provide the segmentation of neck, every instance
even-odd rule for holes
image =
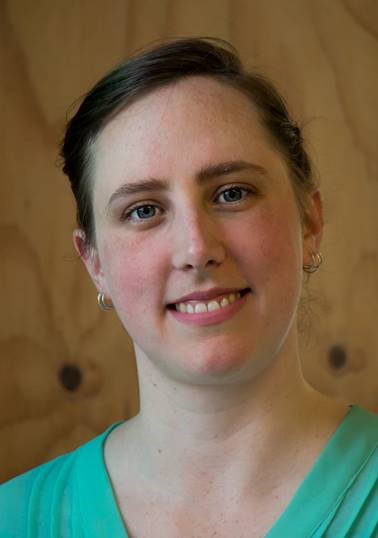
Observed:
[[[151,361],[139,354],[138,363],[141,391],[141,412],[124,429],[128,439],[121,445],[129,447],[128,457],[133,461],[138,460],[136,467],[143,469],[144,479],[151,487],[165,483],[173,498],[184,491],[193,493],[193,489],[211,483],[216,491],[228,490],[233,487],[240,492],[251,488],[251,484],[258,484],[260,488],[279,477],[279,467],[291,469],[293,456],[304,442],[309,448],[307,454],[314,450],[314,458],[345,414],[346,407],[331,401],[313,390],[304,382],[298,364],[297,353],[282,353],[280,357],[252,380],[236,384],[232,383],[214,386],[184,383],[171,380],[156,369]]]

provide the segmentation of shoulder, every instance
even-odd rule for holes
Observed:
[[[103,465],[102,454],[102,445],[108,430],[75,450],[52,460],[29,471],[5,483],[0,486],[0,536],[60,536],[67,535],[64,530],[79,522],[80,515],[79,497],[80,489],[78,473],[88,466],[94,467]],[[56,528],[56,534],[51,534],[51,528]],[[74,535],[81,536],[79,533]]]
[[[333,464],[330,469],[341,478],[345,480],[345,497],[355,490],[358,491],[361,501],[363,496],[370,497],[372,489],[376,488],[378,483],[378,416],[363,409],[357,406],[354,406],[346,419],[344,420],[335,436],[332,448],[329,452],[329,461]]]
[[[378,527],[378,416],[358,407],[354,407],[348,420],[341,427],[338,450],[334,455],[335,459],[330,461],[333,463],[327,478],[331,480],[335,477],[343,485],[338,498],[325,523],[328,532],[332,531],[334,536],[345,536],[350,534],[354,536],[373,536]],[[336,465],[340,471],[335,471]]]
[[[360,454],[368,460],[371,454],[377,451],[378,445],[378,415],[365,410],[357,406],[353,406],[348,420],[344,421],[340,428],[342,436],[346,442],[347,438],[350,442]]]
[[[328,442],[311,470],[304,480],[286,509],[268,535],[269,538],[287,536],[294,538],[310,537],[314,538],[350,536],[373,537],[378,527],[378,416],[368,412],[356,406],[352,406],[332,437]]]
[[[28,536],[28,529],[35,524],[36,519],[43,521],[45,517],[51,510],[52,504],[69,496],[72,485],[72,472],[76,456],[76,450],[35,468],[11,480],[0,486],[0,513],[3,515],[0,522],[0,536],[12,535],[17,536]]]
[[[1,502],[10,495],[14,493],[31,493],[36,490],[44,489],[49,487],[56,483],[59,478],[64,478],[65,483],[71,472],[79,449],[73,451],[53,459],[26,472],[0,485],[0,498]]]

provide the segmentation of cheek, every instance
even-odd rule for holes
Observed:
[[[266,261],[278,274],[285,268],[295,272],[300,264],[302,247],[301,244],[301,231],[299,222],[294,219],[286,218],[281,218],[278,214],[266,220],[265,232],[261,236],[261,252]]]
[[[164,251],[161,242],[148,240],[141,237],[128,238],[120,234],[115,234],[110,237],[108,236],[101,246],[101,253],[102,265],[109,294],[112,298],[118,313],[135,316],[146,313],[150,306],[162,301],[162,297],[157,295],[164,292],[164,280],[167,269],[167,255]]]
[[[294,211],[290,214],[282,211],[272,211],[268,209],[264,209],[244,221],[240,221],[232,231],[233,237],[238,239],[234,243],[240,254],[244,255],[252,265],[264,263],[263,264],[276,269],[278,264],[287,264],[294,265],[299,262],[301,251],[301,231],[299,220]],[[232,244],[230,237],[229,244]]]

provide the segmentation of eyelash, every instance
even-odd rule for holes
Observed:
[[[147,222],[151,219],[149,218],[144,218],[134,219],[132,216],[133,213],[138,211],[139,210],[147,208],[153,208],[162,211],[160,207],[153,203],[144,203],[137,206],[131,208],[122,213],[121,220],[124,221],[133,221],[139,223]],[[154,214],[152,218],[156,216]]]
[[[249,197],[249,196],[257,193],[250,187],[242,186],[235,184],[236,185],[230,184],[232,185],[229,185],[225,188],[223,188],[217,193],[215,198],[217,198],[232,190],[238,190],[241,192],[242,196],[240,200],[227,202],[223,202],[224,204],[229,205],[236,205],[240,203],[245,200],[245,198]]]
[[[160,215],[163,211],[163,209],[154,203],[145,203],[132,207],[124,212],[122,213],[121,220],[130,222],[132,221],[138,224],[142,224],[150,221],[156,217],[156,213],[149,218],[139,218],[135,219],[132,217],[133,213],[146,208],[153,208],[156,210],[160,211]],[[222,202],[223,205],[230,205],[235,206],[241,203],[248,197],[252,195],[257,195],[256,191],[250,187],[241,186],[236,184],[235,185],[231,184],[217,192],[214,198],[215,202],[219,197],[232,190],[239,190],[241,194],[240,200],[226,202]]]

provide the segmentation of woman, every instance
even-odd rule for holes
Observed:
[[[304,274],[315,272],[321,264],[322,206],[300,132],[271,84],[258,75],[246,73],[235,54],[223,42],[189,39],[163,44],[136,56],[101,80],[89,93],[68,127],[62,151],[64,166],[77,201],[79,229],[74,232],[74,243],[96,287],[101,308],[115,308],[134,343],[140,386],[140,413],[129,421],[114,426],[93,441],[2,486],[1,501],[8,514],[2,524],[8,536],[173,537],[245,537],[374,536],[378,533],[377,446],[377,418],[361,409],[328,399],[305,384],[299,370],[296,319]]]

